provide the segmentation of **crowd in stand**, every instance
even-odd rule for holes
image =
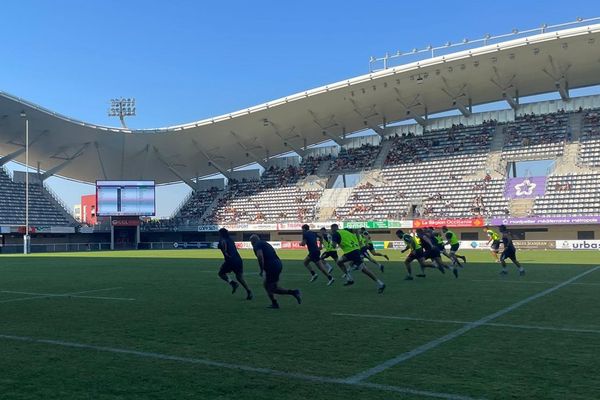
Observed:
[[[347,149],[342,146],[337,158],[334,159],[329,168],[329,172],[337,171],[360,170],[370,168],[373,164],[381,146],[376,146],[366,143],[359,147]]]
[[[484,150],[489,144],[490,139],[497,122],[494,120],[484,121],[477,129],[477,134],[465,134],[464,131],[466,127],[462,124],[454,124],[449,128],[445,130],[431,132],[420,136],[416,136],[412,133],[408,133],[400,135],[395,135],[390,138],[392,144],[385,161],[385,165],[395,165],[409,163],[418,163],[433,157],[443,157],[463,152],[467,146]]]
[[[565,111],[560,109],[557,113],[544,115],[526,114],[516,119],[514,124],[509,125],[506,132],[505,144],[509,146],[521,146],[525,147],[535,145],[541,145],[548,144],[565,140],[566,126],[567,121],[564,117]],[[527,127],[531,129],[524,129]]]

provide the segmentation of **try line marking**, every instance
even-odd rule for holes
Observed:
[[[122,289],[121,287],[113,287],[111,288],[107,288],[90,290],[58,294],[54,294],[30,292],[20,291],[0,290],[0,293],[15,294],[20,294],[30,296],[28,297],[14,298],[0,301],[0,303],[5,303],[38,299],[61,297],[66,297],[90,299],[123,301],[133,301],[136,299],[130,298],[111,297],[95,296],[86,296],[85,294],[93,293],[103,291]]]
[[[183,363],[200,365],[262,374],[277,377],[288,378],[305,381],[328,384],[336,384],[340,385],[373,389],[382,391],[436,398],[448,400],[478,400],[475,398],[462,395],[420,390],[389,385],[363,382],[350,382],[345,379],[281,371],[272,369],[248,366],[244,365],[220,362],[198,358],[184,357],[151,352],[147,352],[135,350],[93,345],[81,343],[58,340],[46,339],[0,334],[0,339],[14,341],[38,344],[43,344],[63,347],[125,355]]]
[[[340,316],[364,318],[383,319],[401,320],[423,322],[454,324],[464,325],[473,323],[473,321],[444,320],[442,319],[429,319],[412,317],[379,315],[363,314],[341,313],[331,313],[335,316]],[[600,330],[592,329],[567,328],[527,325],[517,324],[495,323],[489,323],[482,324],[482,326],[504,327],[520,329],[541,330],[576,333],[587,333],[600,334]]]
[[[386,361],[372,368],[346,378],[346,381],[350,383],[359,383],[375,375],[435,348],[464,334],[470,331],[510,312],[537,299],[552,293],[593,272],[600,269],[600,266],[596,266],[565,281],[557,285],[526,298],[505,308],[473,322],[469,322],[460,328],[446,335],[431,341],[414,349]]]

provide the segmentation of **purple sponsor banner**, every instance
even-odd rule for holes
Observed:
[[[546,181],[546,177],[520,177],[518,178],[507,178],[504,194],[505,198],[510,199],[530,199],[545,195]]]
[[[600,216],[575,216],[573,217],[518,217],[496,218],[492,218],[489,223],[496,226],[502,224],[507,225],[563,225],[586,224],[600,224]]]

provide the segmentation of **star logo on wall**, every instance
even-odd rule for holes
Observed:
[[[531,182],[527,179],[522,182],[514,186],[516,193],[517,196],[529,196],[533,194],[533,192],[537,185],[536,184]]]

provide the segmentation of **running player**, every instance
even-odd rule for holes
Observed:
[[[442,226],[442,231],[447,241],[446,244],[450,245],[449,257],[453,262],[453,264],[463,267],[458,260],[460,257],[466,264],[466,257],[456,254],[456,253],[460,247],[460,242],[457,236],[454,232],[449,230],[446,226]]]
[[[360,255],[363,260],[366,258],[367,259],[376,266],[383,272],[384,266],[376,261],[368,252],[368,247],[366,238],[362,234],[360,229],[355,232],[356,237],[360,250]],[[354,268],[357,266],[355,265],[352,267]],[[363,229],[365,228],[360,228]]]
[[[278,284],[280,275],[282,271],[282,263],[272,246],[268,242],[261,240],[255,233],[249,237],[255,254],[257,258],[260,269],[259,275],[265,277],[264,282],[264,287],[272,304],[267,308],[279,309],[279,305],[274,294],[283,295],[292,295],[300,305],[302,301],[300,290],[296,289],[292,290],[281,288]]]
[[[252,300],[253,294],[249,288],[243,276],[243,261],[237,250],[235,243],[231,238],[227,229],[221,228],[219,231],[219,242],[218,247],[221,251],[224,257],[224,262],[219,269],[218,276],[232,287],[232,294],[235,293],[239,286],[242,285],[246,291],[247,295],[246,300]],[[232,272],[235,274],[237,281],[232,279],[227,275]]]
[[[411,264],[412,260],[417,260],[420,266],[421,270],[421,274],[415,275],[418,277],[426,277],[424,270],[426,266],[424,256],[424,252],[419,239],[410,235],[399,229],[396,232],[396,236],[404,241],[406,245],[405,249],[401,251],[403,253],[407,251],[411,251],[410,252],[404,263],[407,271],[407,275],[404,280],[413,280]]]
[[[347,281],[345,282],[344,286],[352,285],[354,282],[349,270],[346,268],[345,263],[351,262],[355,267],[377,283],[378,289],[378,293],[383,293],[385,289],[386,285],[371,272],[366,266],[361,256],[360,247],[357,239],[357,235],[348,230],[340,229],[337,224],[333,224],[331,227],[333,243],[341,248],[344,254],[338,261],[338,265],[346,274]]]
[[[327,286],[330,286],[334,281],[334,279],[326,269],[324,263],[321,259],[320,249],[317,242],[318,240],[318,236],[315,232],[311,231],[309,225],[305,224],[302,227],[302,240],[300,245],[308,247],[308,254],[304,260],[304,266],[311,272],[311,276],[310,282],[314,282],[318,277],[317,273],[311,268],[310,263],[314,263],[319,269],[328,279]]]
[[[326,228],[322,227],[320,230],[319,238],[320,244],[320,249],[324,250],[321,254],[320,258],[324,263],[327,268],[327,271],[330,275],[334,268],[325,260],[329,258],[333,259],[336,264],[338,260],[338,254],[334,244],[333,243],[331,237],[327,232]]]
[[[424,258],[429,259],[432,261],[434,267],[436,267],[440,272],[444,273],[448,266],[445,265],[441,259],[441,254],[438,248],[435,244],[435,240],[433,237],[433,231],[426,228],[424,229],[420,228],[416,230],[416,233],[424,250]],[[454,265],[452,270],[456,278],[458,278],[458,271]]]
[[[525,275],[525,271],[521,264],[518,261],[516,257],[516,249],[513,242],[511,233],[507,229],[505,225],[501,225],[499,229],[502,235],[502,241],[504,249],[500,257],[500,261],[502,268],[500,275],[505,277],[508,273],[506,266],[506,259],[510,259],[517,268],[521,276]]]
[[[390,258],[386,255],[376,251],[373,244],[372,239],[368,231],[366,231],[366,228],[362,227],[359,232],[363,235],[364,243],[365,241],[366,251],[363,252],[363,256],[368,258],[372,262],[379,266],[382,273],[384,272],[384,265],[375,261],[371,255],[374,256],[384,257],[388,262]]]
[[[488,239],[487,245],[491,245],[491,252],[496,262],[500,262],[499,257],[500,239],[500,235],[488,226],[487,226],[482,230],[487,233]]]

